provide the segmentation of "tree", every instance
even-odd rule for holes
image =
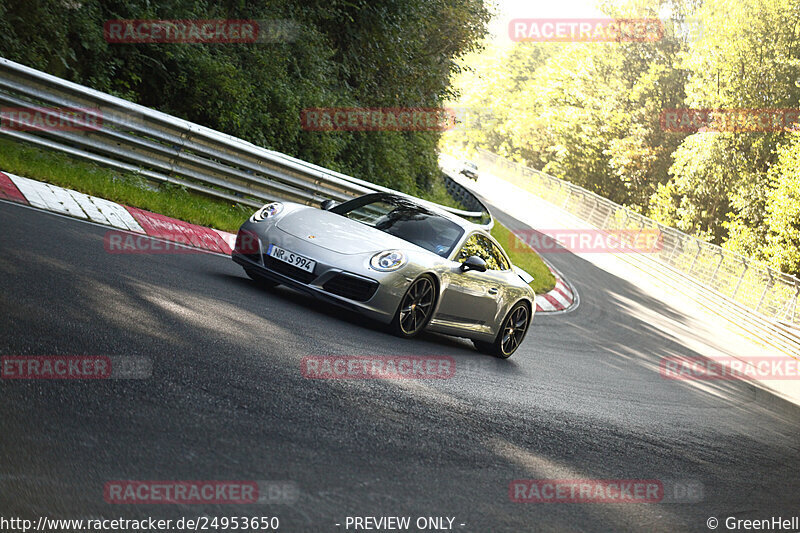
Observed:
[[[427,194],[440,177],[435,156],[439,134],[426,132],[357,133],[305,131],[300,124],[301,110],[314,107],[438,107],[451,94],[450,77],[460,69],[458,58],[478,46],[490,17],[481,0],[261,0],[249,1],[173,0],[157,3],[146,0],[6,0],[0,4],[0,55],[45,71],[306,160],[414,194]],[[290,20],[298,30],[291,40],[245,44],[110,44],[103,39],[103,22],[114,19],[211,19]]]

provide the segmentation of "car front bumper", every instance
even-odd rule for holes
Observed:
[[[409,284],[416,276],[412,265],[407,265],[395,272],[379,272],[369,267],[370,254],[341,254],[318,246],[311,242],[294,236],[272,225],[264,227],[263,223],[246,222],[240,229],[232,256],[233,261],[263,277],[309,294],[316,298],[357,312],[382,323],[390,323]],[[279,261],[266,255],[270,243],[317,262],[312,274],[300,269]]]

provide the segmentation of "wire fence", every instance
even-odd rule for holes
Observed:
[[[800,284],[800,279],[761,265],[750,259],[662,224],[571,183],[511,161],[491,152],[479,150],[478,160],[480,171],[488,171],[554,204],[601,230],[660,231],[663,245],[658,251],[648,252],[648,256],[670,266],[691,278],[744,306],[769,318],[800,326],[800,314],[796,313]]]

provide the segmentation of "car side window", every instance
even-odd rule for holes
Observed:
[[[484,254],[477,240],[478,234],[472,234],[466,241],[455,260],[462,263],[469,257],[474,255],[480,257],[485,260]]]
[[[498,266],[497,270],[507,270],[511,268],[507,261],[502,251],[493,243],[487,239],[485,239],[490,247],[493,256]]]
[[[488,269],[495,270],[507,270],[509,266],[502,253],[497,246],[484,236],[476,232],[470,236],[465,243],[455,260],[463,263],[469,257],[474,255],[479,257],[485,261]]]

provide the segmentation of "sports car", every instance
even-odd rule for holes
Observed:
[[[484,228],[427,202],[399,194],[371,193],[337,205],[331,199],[323,202],[322,209],[288,202],[274,202],[261,207],[240,227],[232,259],[243,267],[248,276],[265,286],[283,284],[360,313],[387,325],[399,337],[414,337],[424,330],[469,338],[478,350],[503,358],[510,358],[525,338],[535,311],[535,293],[528,284],[532,279],[528,274],[512,265],[503,249]]]
[[[460,173],[469,178],[477,182],[478,176],[478,167],[474,162],[470,161],[465,161],[460,172]]]

